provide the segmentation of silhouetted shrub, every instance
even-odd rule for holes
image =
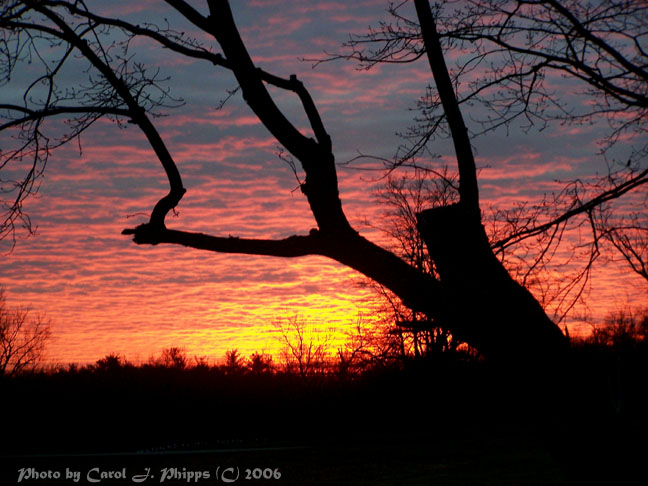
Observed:
[[[96,371],[108,373],[113,372],[120,369],[129,363],[123,357],[115,353],[111,353],[100,359],[95,363],[94,368]]]
[[[251,373],[256,374],[263,374],[270,373],[274,371],[274,365],[272,356],[255,352],[249,358],[247,364],[247,368]]]

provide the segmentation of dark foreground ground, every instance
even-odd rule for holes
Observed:
[[[464,434],[452,437],[411,440],[365,441],[355,438],[341,438],[340,442],[272,443],[265,441],[218,444],[190,444],[170,450],[78,454],[3,456],[2,461],[2,484],[48,485],[99,484],[114,485],[149,484],[188,485],[249,484],[272,485],[529,485],[605,484],[614,485],[645,484],[645,450],[628,459],[634,464],[634,471],[604,455],[583,462],[583,457],[576,450],[570,459],[581,463],[565,463],[536,431],[510,431]]]
[[[239,374],[207,368],[185,370],[129,368],[73,370],[55,374],[39,374],[0,380],[0,413],[4,422],[0,437],[0,485],[111,485],[154,484],[399,485],[459,485],[648,484],[648,432],[645,365],[637,361],[628,372],[588,362],[585,375],[570,372],[560,385],[529,386],[523,375],[497,373],[480,363],[453,362],[439,365],[373,372],[352,379],[327,376],[304,378],[271,373]]]
[[[352,485],[468,485],[480,484],[503,485],[550,485],[567,484],[564,472],[542,445],[529,438],[513,437],[507,434],[485,437],[456,438],[441,442],[413,442],[367,443],[362,441],[294,446],[283,444],[268,445],[252,444],[241,444],[237,447],[188,452],[177,451],[131,454],[13,458],[2,484],[15,484],[21,468],[33,468],[39,473],[60,471],[62,480],[23,480],[20,484],[95,484],[90,481],[101,477],[101,472],[124,472],[125,479],[103,480],[100,484],[143,484],[197,484],[208,485],[233,483],[275,485],[347,484]],[[79,472],[79,483],[65,477],[68,471]]]

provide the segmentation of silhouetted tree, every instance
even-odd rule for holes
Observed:
[[[327,353],[326,336],[322,336],[321,333],[313,332],[312,326],[296,315],[283,320],[274,321],[274,325],[279,334],[278,338],[284,347],[280,350],[283,366],[288,373],[295,373],[304,378],[325,372],[327,363]]]
[[[94,366],[95,370],[100,372],[111,373],[121,369],[128,364],[124,357],[116,353],[110,353],[104,357],[97,360]]]
[[[30,316],[30,310],[18,308],[13,309],[8,306],[6,302],[5,290],[0,286],[0,375],[14,375],[24,370],[31,369],[40,363],[47,342],[51,335],[51,329],[50,322],[41,315]]]
[[[272,356],[257,352],[254,352],[249,358],[247,364],[247,368],[251,373],[256,374],[260,374],[272,372],[274,369],[273,359]]]
[[[524,130],[543,129],[551,122],[578,126],[608,121],[608,128],[598,141],[603,155],[610,161],[607,174],[565,182],[564,187],[535,204],[526,202],[512,208],[498,208],[486,215],[492,249],[523,286],[532,288],[545,308],[552,307],[556,318],[562,320],[584,294],[594,263],[599,259],[604,241],[608,239],[635,271],[641,276],[646,225],[645,217],[629,226],[610,217],[612,201],[648,183],[646,123],[648,73],[645,40],[648,9],[645,3],[631,0],[610,0],[587,2],[479,0],[467,2],[447,0],[433,3],[432,11],[440,46],[460,54],[453,57],[454,69],[449,69],[450,84],[456,89],[456,104],[469,110],[472,126],[471,139],[513,125]],[[411,16],[407,10],[410,2],[391,2],[389,9],[392,20],[383,22],[367,34],[351,36],[342,53],[329,59],[355,59],[367,70],[380,63],[415,63],[430,51],[420,16]],[[430,171],[420,155],[433,155],[429,142],[450,135],[457,142],[452,119],[435,75],[436,88],[431,86],[419,102],[416,124],[403,133],[404,142],[392,160],[384,160],[388,170],[404,166]],[[582,262],[579,268],[567,273],[563,266],[560,279],[549,278],[559,264],[550,266],[555,255],[568,253]],[[577,248],[566,246],[564,235],[582,229],[591,229],[588,241],[581,239]],[[554,84],[560,76],[569,80],[564,90]],[[605,213],[606,222],[614,221],[613,225],[599,226],[599,213]]]
[[[380,185],[375,194],[378,201],[385,208],[383,216],[375,226],[390,237],[393,242],[392,251],[416,269],[437,278],[434,264],[425,248],[425,244],[418,229],[417,215],[425,209],[450,205],[458,199],[456,182],[447,171],[433,172],[416,169],[413,173],[401,176],[389,175],[386,182]],[[368,279],[367,285],[375,290],[381,299],[381,314],[386,315],[387,335],[383,337],[388,341],[394,341],[392,347],[402,359],[412,356],[416,358],[427,357],[443,352],[455,351],[459,343],[441,323],[420,312],[408,308],[388,290]]]
[[[209,369],[209,361],[207,357],[208,356],[194,356],[194,363],[193,367],[196,369]]]
[[[244,358],[238,350],[239,349],[234,349],[226,351],[224,368],[228,374],[235,374],[242,373],[245,369],[245,362]]]
[[[188,363],[186,353],[184,350],[178,347],[171,347],[163,349],[160,357],[158,361],[161,365],[168,368],[181,369],[185,369]]]
[[[589,339],[593,343],[608,346],[619,347],[640,342],[647,342],[648,334],[648,309],[642,309],[636,312],[622,310],[611,313],[607,316],[602,325],[594,326],[592,334]]]
[[[365,371],[381,366],[387,366],[392,364],[394,360],[400,358],[400,348],[396,347],[399,354],[396,358],[394,351],[395,347],[389,331],[389,327],[378,327],[373,324],[369,325],[363,322],[362,316],[358,316],[354,327],[346,330],[347,340],[337,351],[337,359],[334,364],[336,373],[339,377],[344,378],[360,374]]]
[[[473,345],[486,356],[502,360],[516,359],[528,363],[559,354],[567,346],[564,336],[527,289],[512,279],[493,251],[482,223],[475,160],[461,110],[471,98],[457,98],[453,77],[446,66],[443,49],[456,47],[451,38],[474,50],[485,59],[490,52],[487,41],[514,61],[508,70],[496,70],[477,94],[489,87],[507,97],[518,85],[523,95],[514,98],[529,107],[529,94],[544,93],[535,89],[543,69],[564,66],[561,72],[586,81],[595,92],[603,92],[600,112],[611,103],[631,121],[611,133],[612,141],[628,127],[642,129],[646,105],[645,51],[642,47],[645,24],[639,21],[647,8],[643,2],[611,2],[610,13],[595,6],[565,8],[555,1],[515,2],[509,15],[505,1],[482,2],[504,12],[498,17],[483,15],[479,9],[462,16],[454,37],[437,29],[437,21],[450,21],[426,0],[413,0],[417,18],[406,25],[415,35],[410,41],[400,36],[406,54],[412,52],[416,58],[427,57],[436,88],[430,106],[442,108],[443,114],[429,119],[432,125],[443,126],[452,137],[456,153],[458,202],[442,207],[422,210],[417,216],[417,225],[437,273],[433,277],[357,233],[348,222],[339,197],[333,145],[314,102],[305,86],[294,75],[284,78],[262,70],[254,64],[239,33],[227,0],[206,0],[206,6],[196,7],[183,0],[166,0],[166,4],[201,31],[208,45],[167,25],[136,24],[90,11],[83,1],[9,0],[0,7],[0,26],[2,30],[0,83],[7,84],[17,67],[32,60],[41,71],[19,99],[2,104],[5,120],[0,129],[17,131],[20,143],[16,150],[2,153],[3,167],[22,159],[32,161],[26,176],[15,185],[14,197],[5,206],[8,214],[1,229],[7,234],[22,217],[21,207],[53,148],[76,138],[101,116],[136,125],[144,134],[169,179],[170,191],[155,204],[148,223],[124,231],[138,244],[176,244],[209,251],[288,257],[322,254],[366,275],[398,296],[407,307],[444,323],[454,336]],[[133,39],[144,38],[175,54],[205,61],[209,65],[233,72],[246,103],[277,141],[300,163],[305,175],[301,187],[318,226],[307,233],[279,240],[221,237],[170,229],[165,226],[166,215],[175,208],[186,191],[172,154],[152,122],[159,109],[174,103],[153,71],[131,61],[128,51]],[[648,169],[611,179],[611,187],[560,212],[546,222],[528,221],[493,247],[498,251],[525,237],[549,230],[647,182]],[[314,136],[305,136],[276,105],[266,86],[294,93],[301,103]],[[87,80],[74,87],[60,86],[59,75],[69,60],[85,58]],[[536,63],[524,62],[527,47],[519,47],[512,40],[531,38],[531,46],[553,46],[552,34],[572,56],[564,60],[559,52],[535,53]],[[67,117],[67,131],[57,138],[44,135],[46,120]],[[503,122],[516,119],[496,99],[489,104]],[[539,31],[527,22],[513,21],[521,13],[526,20],[540,19],[546,31]],[[612,11],[627,23],[622,31],[616,26]],[[615,36],[627,40],[622,46],[605,41]],[[385,50],[387,62],[395,55],[390,43]],[[424,135],[411,152],[431,139]],[[613,25],[609,31],[602,31],[600,26]],[[213,51],[217,43],[222,52]]]

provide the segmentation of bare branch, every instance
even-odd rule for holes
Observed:
[[[132,119],[140,128],[145,135],[161,163],[169,180],[170,190],[168,194],[157,202],[151,214],[151,223],[163,227],[165,217],[178,203],[186,191],[183,186],[181,178],[175,163],[165,144],[144,110],[133,95],[129,86],[113,70],[107,63],[103,61],[84,39],[80,36],[56,14],[45,8],[38,2],[27,0],[26,3],[52,21],[60,30],[53,34],[78,49],[91,64],[99,71],[115,90],[127,105]]]
[[[0,131],[29,122],[39,120],[48,117],[71,114],[86,114],[91,113],[99,115],[104,115],[109,114],[126,117],[130,117],[130,111],[126,109],[122,109],[114,107],[97,107],[75,106],[56,106],[47,108],[40,110],[34,110],[18,105],[0,104],[0,110],[16,111],[26,114],[22,117],[13,119],[5,124],[0,125]]]
[[[133,229],[126,229],[121,232],[125,235],[133,235],[133,241],[138,244],[145,244],[156,245],[162,243],[176,244],[192,248],[216,252],[239,254],[260,255],[282,257],[296,257],[317,254],[324,254],[324,246],[317,236],[317,231],[305,236],[296,235],[285,239],[279,240],[249,239],[234,237],[220,237],[197,233],[166,229],[160,229],[149,224],[145,224]]]
[[[502,239],[491,243],[491,248],[497,251],[505,248],[521,241],[524,239],[540,234],[580,214],[586,213],[603,204],[606,202],[620,197],[626,193],[644,184],[648,183],[648,168],[638,174],[608,190],[607,190],[567,211],[552,220],[537,226],[526,228],[513,233]]]
[[[479,197],[475,162],[469,138],[446,65],[435,23],[428,0],[415,0],[414,2],[420,23],[422,36],[430,66],[450,129],[457,159],[459,174],[459,190],[461,203],[472,210],[479,218]]]

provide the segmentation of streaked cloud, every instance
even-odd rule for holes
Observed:
[[[357,286],[358,273],[323,258],[280,259],[242,255],[222,255],[169,246],[137,247],[119,232],[145,221],[155,202],[169,190],[164,173],[142,134],[132,127],[120,129],[110,122],[99,122],[82,138],[82,154],[77,147],[67,147],[52,155],[39,197],[28,200],[25,208],[39,228],[36,236],[21,240],[3,262],[0,284],[6,286],[11,304],[29,305],[53,318],[55,338],[48,359],[59,362],[95,360],[113,351],[141,361],[169,346],[182,346],[191,354],[220,358],[227,349],[237,348],[246,353],[277,348],[272,321],[298,315],[339,336],[362,314],[369,320],[372,310],[368,290]],[[237,94],[220,110],[215,109],[235,84],[230,74],[203,62],[185,62],[166,51],[145,52],[146,57],[163,63],[173,93],[186,97],[186,105],[154,120],[178,164],[188,191],[168,225],[173,228],[244,237],[279,238],[308,231],[315,223],[293,173],[278,155],[277,144]],[[401,139],[394,135],[412,123],[413,114],[409,109],[432,80],[425,62],[402,66],[382,66],[370,71],[358,71],[352,63],[324,63],[315,68],[299,59],[323,57],[323,51],[340,45],[350,32],[363,32],[370,23],[375,24],[388,6],[383,0],[354,2],[254,0],[232,4],[253,58],[269,71],[285,77],[295,72],[310,90],[333,139],[336,158],[342,163],[360,152],[390,158]],[[484,206],[513,207],[516,203],[538,200],[560,186],[554,180],[567,180],[606,168],[591,141],[595,126],[552,127],[543,132],[495,134],[475,139]],[[349,218],[365,234],[384,242],[384,234],[361,223],[367,219],[379,226],[383,208],[377,207],[370,191],[379,183],[378,173],[339,168],[340,195]],[[592,285],[591,308],[598,318],[611,307],[638,298],[624,281],[632,277],[617,263],[600,268]],[[168,13],[155,2],[104,6],[108,10],[136,17],[143,12],[149,22]],[[271,90],[292,121],[309,133],[308,123],[296,95]],[[453,151],[447,140],[436,140],[430,149],[441,154],[438,165],[453,164]],[[365,168],[380,165],[364,160]],[[628,289],[627,296],[620,295],[618,288]]]

